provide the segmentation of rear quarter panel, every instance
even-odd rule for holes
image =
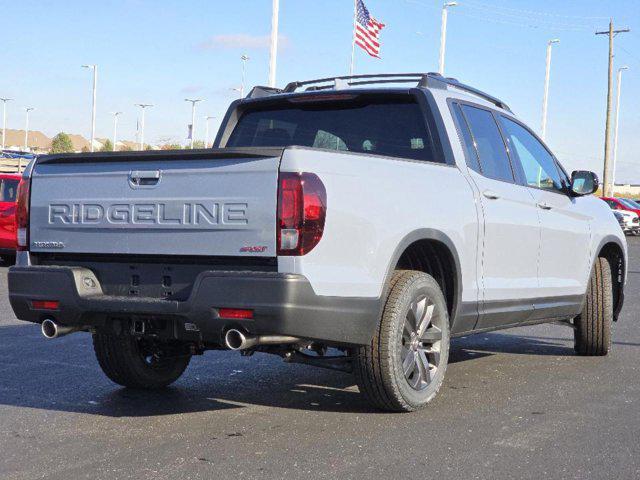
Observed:
[[[281,171],[300,172],[313,172],[323,181],[327,192],[327,214],[324,234],[318,245],[307,255],[300,257],[279,257],[279,271],[303,274],[308,278],[316,294],[330,296],[365,297],[380,297],[388,271],[395,266],[392,261],[399,245],[415,232],[426,228],[438,231],[446,236],[457,251],[462,279],[461,301],[477,301],[478,291],[476,268],[476,255],[478,236],[478,220],[473,192],[466,179],[456,166],[368,155],[300,148],[286,149],[282,158]]]

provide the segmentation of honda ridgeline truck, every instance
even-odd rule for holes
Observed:
[[[452,337],[538,323],[563,320],[575,330],[575,351],[581,355],[605,355],[610,351],[612,326],[622,306],[627,264],[626,238],[606,203],[591,195],[599,185],[595,174],[581,170],[568,175],[546,145],[499,99],[437,73],[342,77],[292,83],[283,89],[259,87],[230,106],[211,150],[49,155],[36,158],[20,183],[17,221],[19,250],[16,266],[9,271],[10,302],[19,319],[41,324],[45,337],[52,338],[78,331],[91,332],[98,362],[109,379],[128,388],[159,388],[180,378],[192,356],[210,349],[232,349],[247,355],[260,351],[279,355],[287,361],[354,372],[361,391],[380,409],[409,412],[428,404],[443,383]]]

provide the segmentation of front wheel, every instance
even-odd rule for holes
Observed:
[[[190,362],[190,355],[179,352],[169,344],[132,336],[120,336],[96,333],[93,337],[94,350],[99,364],[106,376],[114,382],[125,387],[145,389],[153,389],[165,387],[176,381],[184,372]]]
[[[357,352],[355,370],[361,392],[378,408],[389,411],[413,411],[424,407],[436,394],[442,385],[448,361],[450,336],[449,329],[449,317],[446,302],[440,287],[433,277],[418,271],[396,271],[391,279],[384,309],[379,327],[370,345],[360,347]]]
[[[576,354],[587,356],[603,356],[608,354],[611,346],[611,332],[613,317],[613,289],[611,269],[609,262],[604,258],[597,258],[590,280],[584,306],[580,315],[574,321],[575,327],[574,334]]]

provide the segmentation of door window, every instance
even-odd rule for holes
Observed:
[[[462,105],[461,107],[470,130],[474,146],[478,156],[481,172],[484,176],[501,181],[514,182],[514,176],[504,142],[501,135],[492,113],[490,111],[466,105]]]
[[[539,140],[525,128],[519,124],[501,115],[500,120],[511,151],[519,161],[524,172],[525,180],[528,186],[538,188],[549,190],[563,191],[563,187],[560,175],[557,167],[554,158]]]
[[[312,148],[318,148],[334,150],[346,151],[347,149],[346,143],[339,137],[331,133],[327,132],[323,130],[318,130]]]

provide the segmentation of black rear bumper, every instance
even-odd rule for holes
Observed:
[[[253,334],[278,334],[323,341],[333,344],[368,344],[377,325],[380,309],[379,300],[374,298],[330,297],[316,295],[307,279],[299,275],[269,272],[229,271],[203,271],[196,277],[189,297],[183,301],[133,296],[116,296],[104,294],[97,276],[88,268],[64,266],[16,266],[9,270],[9,299],[17,318],[39,324],[48,317],[63,325],[100,328],[109,326],[111,321],[128,322],[136,320],[167,320],[172,330],[172,338],[221,344],[224,332],[231,327],[239,327]],[[218,308],[253,309],[253,320],[233,320],[220,318]],[[34,300],[52,300],[60,302],[59,309],[52,311],[34,310],[31,305]]]

